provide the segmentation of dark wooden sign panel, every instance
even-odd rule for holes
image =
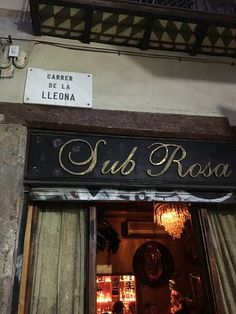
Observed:
[[[165,188],[205,189],[210,188],[217,190],[233,190],[236,186],[236,143],[212,142],[154,138],[127,137],[103,135],[50,132],[30,131],[28,142],[28,160],[25,177],[27,182],[36,183],[70,184],[88,186],[112,186]]]

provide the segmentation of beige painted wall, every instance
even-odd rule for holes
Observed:
[[[12,10],[21,10],[26,6],[28,5],[28,0],[0,0],[0,8]]]
[[[28,9],[29,0],[11,0],[7,1],[0,0],[0,38],[7,38],[10,33],[14,44],[19,44],[25,51],[29,52],[29,63],[25,69],[15,69],[14,77],[9,79],[0,79],[0,102],[11,102],[22,103],[27,67],[31,67],[89,73],[93,74],[93,109],[105,109],[184,114],[194,115],[225,116],[229,118],[231,124],[236,125],[236,64],[234,59],[210,57],[199,55],[193,58],[195,62],[189,61],[191,57],[184,53],[185,61],[165,59],[159,56],[165,53],[156,51],[144,51],[109,45],[90,44],[86,45],[74,40],[69,40],[44,36],[36,37],[32,35],[31,23],[28,15],[22,14]],[[56,47],[55,43],[64,45],[71,49]],[[87,50],[95,49],[100,52],[75,50],[79,48]],[[173,57],[173,53],[168,52],[164,55]],[[104,49],[111,52],[105,54]],[[129,55],[122,53],[127,51]],[[38,43],[42,41],[46,44]]]
[[[31,50],[29,57],[29,63],[25,69],[15,69],[14,77],[9,79],[0,79],[0,102],[12,102],[21,103],[23,99],[23,93],[27,67],[32,67],[48,69],[89,73],[93,74],[93,109],[101,109],[124,110],[148,112],[173,113],[195,115],[228,116],[233,124],[236,124],[236,90],[235,86],[236,80],[236,66],[230,65],[231,59],[226,60],[228,64],[210,63],[210,59],[204,62],[194,62],[183,60],[168,60],[161,58],[152,58],[148,56],[140,56],[119,54],[114,49],[112,53],[73,50],[45,44],[35,44]],[[74,45],[81,45],[77,41],[66,41]],[[26,51],[30,50],[30,46],[22,42]],[[101,45],[87,45],[86,48],[91,47],[101,48]],[[112,45],[105,48],[113,49]],[[136,49],[131,52],[141,52]],[[224,59],[218,59],[221,63]]]

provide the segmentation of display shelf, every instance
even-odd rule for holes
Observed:
[[[135,314],[136,301],[135,280],[135,276],[131,275],[118,275],[120,276],[112,275],[107,275],[105,276],[97,276],[97,314],[108,313],[112,313],[112,309],[115,302],[119,300],[123,302],[124,306],[124,314]]]

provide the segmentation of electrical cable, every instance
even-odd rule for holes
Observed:
[[[37,39],[37,40],[33,39],[17,38],[12,38],[12,40],[19,40],[27,42],[32,42],[34,43],[32,47],[30,52],[28,52],[27,63],[30,54],[33,48],[37,44],[47,45],[49,46],[72,50],[92,52],[115,54],[119,56],[124,55],[130,56],[147,58],[156,59],[175,60],[177,61],[194,62],[214,64],[219,64],[226,65],[235,66],[236,64],[232,59],[227,60],[221,60],[211,57],[213,56],[203,57],[199,57],[183,56],[171,54],[157,52],[157,53],[150,52],[134,51],[123,49],[106,48],[100,47],[84,46],[65,43],[61,43],[50,41]],[[18,66],[17,62],[15,66]],[[28,65],[26,63],[24,66]]]
[[[24,56],[25,62],[22,64],[20,64],[19,61],[19,57],[14,57],[13,59],[13,63],[16,68],[21,69],[25,68],[27,66],[29,59],[29,57],[32,51],[34,46],[39,43],[35,42],[34,42],[30,49],[27,53],[22,49],[19,51],[22,53],[24,52],[25,54],[25,58]]]
[[[6,59],[8,59],[7,57],[9,49],[9,47],[8,48],[7,50],[7,46],[9,46],[9,44],[10,43],[2,43],[0,42],[1,47],[2,45],[1,49],[4,53],[6,51],[8,52],[4,54],[7,54],[5,55]],[[12,64],[12,59],[10,58],[8,63],[0,63],[0,69],[5,69],[9,68]]]

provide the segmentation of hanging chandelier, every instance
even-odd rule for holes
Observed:
[[[165,231],[171,236],[174,238],[172,239],[180,238],[184,228],[185,222],[188,220],[190,220],[191,216],[186,203],[158,203],[154,204],[154,222],[158,225],[164,227]]]

